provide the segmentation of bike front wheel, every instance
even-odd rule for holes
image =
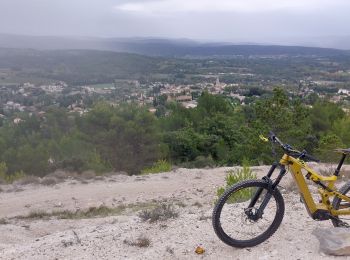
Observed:
[[[214,230],[218,237],[225,243],[231,246],[239,248],[256,246],[270,237],[278,228],[283,218],[284,212],[284,201],[282,196],[277,187],[274,191],[269,191],[268,183],[262,180],[248,180],[239,183],[229,188],[219,199],[215,206],[212,219]]]

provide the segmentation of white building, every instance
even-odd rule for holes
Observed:
[[[346,89],[339,89],[338,91],[338,95],[339,94],[349,95],[350,93],[350,91]]]

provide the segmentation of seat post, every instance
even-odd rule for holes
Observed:
[[[340,172],[340,170],[343,164],[346,157],[346,153],[343,153],[342,157],[334,173],[335,176],[338,176]]]

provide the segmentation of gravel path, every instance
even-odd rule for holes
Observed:
[[[143,176],[112,175],[101,180],[92,180],[84,184],[73,179],[50,187],[39,185],[27,185],[19,187],[1,186],[4,191],[0,193],[0,235],[0,259],[197,259],[334,259],[319,252],[317,239],[310,233],[317,227],[331,227],[330,221],[316,222],[309,217],[297,193],[282,189],[286,205],[286,213],[280,228],[269,240],[254,248],[238,249],[227,246],[216,237],[211,225],[211,215],[217,187],[223,185],[226,173],[230,168],[217,168],[213,169],[178,169],[172,172]],[[102,205],[113,208],[126,204],[126,211],[111,216],[80,219],[59,219],[52,217],[48,219],[23,219],[18,217],[37,211],[51,212],[57,210],[83,210],[93,206],[97,207]],[[179,214],[178,218],[152,223],[142,221],[138,215],[142,207],[164,203],[174,204],[175,209]],[[139,247],[132,244],[140,237],[147,238],[151,244],[147,247]],[[268,166],[253,167],[259,177],[267,172]],[[285,187],[290,186],[291,176],[286,176],[281,185]],[[195,250],[198,245],[205,249],[204,255],[196,255]],[[335,257],[340,260],[346,257]]]

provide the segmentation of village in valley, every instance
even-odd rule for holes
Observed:
[[[0,67],[0,121],[7,120],[17,123],[27,116],[35,115],[40,118],[44,118],[47,111],[52,108],[60,108],[69,113],[80,116],[88,112],[97,102],[104,101],[114,106],[123,103],[134,103],[140,106],[144,106],[151,112],[159,116],[167,116],[167,104],[177,103],[187,109],[195,108],[199,97],[205,92],[223,97],[234,106],[241,105],[246,106],[258,99],[269,97],[275,88],[281,88],[291,99],[298,98],[306,105],[311,106],[318,99],[325,99],[338,104],[346,111],[350,105],[350,65],[344,56],[324,50],[322,54],[314,55],[309,54],[297,55],[292,53],[287,55],[276,54],[272,55],[233,55],[213,57],[180,58],[137,56],[133,54],[110,53],[87,51],[78,51],[46,52],[27,50],[23,53],[15,49],[10,52],[4,50],[0,55],[3,63]],[[50,63],[52,59],[62,59],[66,59],[61,63]]]
[[[43,117],[47,108],[53,106],[66,108],[71,113],[75,113],[81,115],[88,112],[93,103],[100,100],[104,100],[108,102],[112,105],[116,105],[121,102],[133,102],[142,106],[146,106],[150,112],[156,113],[158,107],[164,105],[168,102],[176,102],[189,109],[197,106],[197,98],[205,91],[211,94],[224,96],[233,104],[239,104],[244,105],[249,104],[252,100],[272,91],[273,87],[260,90],[255,88],[245,87],[239,84],[228,84],[220,82],[220,76],[214,76],[215,82],[211,81],[192,84],[173,84],[161,82],[157,82],[146,84],[142,84],[136,80],[117,80],[113,83],[81,86],[70,86],[66,83],[62,81],[53,84],[37,86],[29,82],[19,85],[4,85],[0,86],[0,118],[4,119],[12,117],[13,122],[17,124],[21,121],[20,114],[25,112]],[[350,90],[343,88],[333,88],[331,93],[326,93],[323,91],[317,91],[317,86],[331,84],[335,82],[321,82],[301,80],[297,89],[286,89],[290,95],[300,97],[304,99],[311,97],[326,98],[335,103],[347,103],[350,99]]]

